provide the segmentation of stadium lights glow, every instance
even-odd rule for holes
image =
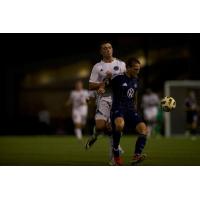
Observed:
[[[89,76],[89,69],[85,68],[84,68],[80,69],[80,70],[77,75],[79,78],[85,78]]]
[[[52,79],[50,75],[48,74],[43,74],[39,77],[38,81],[39,83],[44,85],[50,83]]]
[[[144,56],[140,56],[138,59],[140,62],[142,67],[144,67],[145,66],[147,62],[146,63],[146,58]]]

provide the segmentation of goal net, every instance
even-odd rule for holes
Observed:
[[[200,102],[200,81],[195,81],[187,80],[181,81],[177,80],[179,81],[166,81],[164,87],[164,92],[165,96],[169,96],[173,97],[176,101],[176,109],[169,113],[165,113],[165,118],[164,116],[165,124],[165,136],[168,137],[174,135],[183,135],[186,131],[186,120],[185,103],[185,99],[188,93],[188,91],[192,90],[196,93],[197,102]]]

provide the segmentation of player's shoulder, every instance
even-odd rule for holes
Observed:
[[[116,62],[120,63],[121,65],[125,65],[125,62],[118,58],[115,58]]]
[[[76,95],[76,91],[74,90],[73,90],[70,92],[70,96],[72,96]]]
[[[120,74],[116,75],[112,80],[115,81],[123,80],[124,78],[124,74]]]
[[[102,61],[98,62],[92,66],[94,67],[92,68],[98,68],[102,66]]]

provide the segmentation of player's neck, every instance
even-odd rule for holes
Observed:
[[[107,63],[111,63],[114,59],[113,57],[104,57],[103,60],[103,62]]]
[[[126,76],[130,78],[131,78],[130,74],[126,72],[125,71]]]
[[[127,72],[125,72],[126,76],[130,78],[137,78],[137,74],[136,74],[133,76],[132,76]]]
[[[82,89],[76,89],[77,93],[78,92],[82,91]]]

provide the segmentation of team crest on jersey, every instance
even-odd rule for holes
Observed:
[[[132,88],[128,89],[127,94],[128,98],[133,98],[134,94],[134,90],[135,89]]]
[[[114,69],[116,71],[120,70],[119,69],[119,67],[118,66],[114,66],[113,70]]]

